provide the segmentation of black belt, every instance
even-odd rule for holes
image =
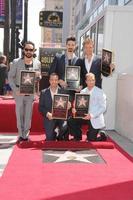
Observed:
[[[15,86],[18,88],[21,86],[17,85]]]

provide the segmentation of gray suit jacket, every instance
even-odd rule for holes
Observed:
[[[21,70],[25,70],[25,66],[24,59],[20,58],[16,59],[14,59],[13,62],[10,67],[10,70],[8,75],[9,83],[14,93],[15,92],[19,89],[15,86],[19,86],[20,84],[20,80]],[[35,59],[33,59],[33,69],[31,70],[36,71],[41,71],[41,64],[39,60]]]
[[[84,94],[90,94],[90,100],[89,107],[89,111],[88,111],[92,118],[90,120],[93,127],[93,128],[98,129],[100,129],[104,127],[105,125],[103,113],[106,111],[106,96],[103,91],[103,90],[95,86],[94,87],[90,93],[87,87],[82,90],[81,93]]]

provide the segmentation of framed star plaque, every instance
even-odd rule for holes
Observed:
[[[69,95],[61,94],[58,94],[54,95],[52,107],[52,115],[53,119],[61,119],[66,120],[67,118],[68,111],[68,107]]]
[[[88,114],[89,105],[90,95],[88,94],[84,94],[76,93],[75,96],[75,106],[76,112],[74,116],[74,118],[81,118],[85,117],[85,114]]]
[[[101,65],[101,69],[102,73],[106,76],[107,74],[107,76],[111,74],[112,72],[110,65],[112,62],[112,51],[106,50],[107,49],[102,49],[102,56]]]
[[[71,90],[75,90],[79,88],[80,84],[80,66],[67,66],[65,69],[65,81],[67,84],[67,88],[65,89]]]
[[[22,70],[21,72],[20,81],[20,85],[19,90],[20,88],[20,94],[29,95],[34,94],[35,92],[35,71]]]

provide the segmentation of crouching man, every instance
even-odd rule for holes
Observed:
[[[87,113],[82,119],[71,118],[69,121],[69,128],[72,135],[74,135],[74,139],[77,140],[82,137],[81,126],[84,122],[86,122],[88,126],[87,136],[87,140],[90,141],[100,141],[105,140],[106,136],[104,138],[102,132],[102,137],[100,136],[98,137],[99,130],[105,127],[104,116],[105,115],[103,115],[106,110],[106,96],[103,91],[103,90],[95,86],[95,75],[92,73],[87,73],[86,76],[86,81],[87,87],[80,91],[82,92],[79,93],[84,94],[90,94],[90,99],[88,111],[88,115]],[[74,107],[72,110],[73,114],[77,113],[76,112],[76,110]]]
[[[64,90],[62,89],[58,86],[59,82],[59,76],[55,73],[51,73],[49,78],[49,82],[50,84],[49,88],[42,90],[41,93],[39,103],[39,111],[44,117],[44,127],[46,135],[46,141],[53,141],[57,139],[60,140],[67,140],[67,138],[65,138],[65,134],[67,131],[67,121],[66,121],[59,119],[53,119],[52,116],[52,104],[53,98],[55,94],[64,94]],[[71,106],[69,101],[69,103],[68,108],[72,107]]]

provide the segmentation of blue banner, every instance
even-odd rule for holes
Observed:
[[[0,0],[0,22],[3,22],[5,17],[4,4],[4,0]]]
[[[23,0],[17,0],[16,5],[16,25],[17,27],[22,28],[22,20],[23,6]],[[0,0],[0,25],[4,25],[5,17],[5,0]]]

